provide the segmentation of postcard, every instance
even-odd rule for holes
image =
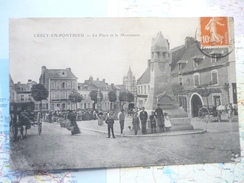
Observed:
[[[41,170],[103,168],[112,168],[146,166],[184,165],[188,164],[236,162],[240,157],[240,146],[238,116],[236,73],[236,65],[234,49],[234,20],[230,17],[200,17],[198,18],[28,18],[10,19],[9,25],[10,59],[10,155],[10,168],[16,170]]]

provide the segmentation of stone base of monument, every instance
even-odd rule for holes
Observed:
[[[194,130],[193,126],[191,124],[191,119],[189,118],[170,118],[171,124],[172,124],[171,131],[181,131],[190,130]]]
[[[168,113],[169,118],[170,116],[171,125],[172,123],[171,131],[179,131],[190,130],[194,130],[193,126],[191,124],[191,118],[188,117],[188,114],[182,109],[178,108],[176,109],[164,110],[164,113]]]

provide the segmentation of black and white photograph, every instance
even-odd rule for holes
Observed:
[[[9,20],[9,45],[10,59],[9,70],[10,120],[10,168],[14,170],[47,170],[70,169],[105,168],[138,167],[217,163],[238,162],[241,157],[240,140],[239,133],[236,70],[236,64],[234,48],[234,20],[230,17],[190,17],[188,18],[18,18]]]

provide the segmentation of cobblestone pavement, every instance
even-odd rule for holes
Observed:
[[[73,136],[67,129],[61,128],[59,123],[43,123],[43,131],[40,136],[37,132],[37,127],[33,127],[28,131],[28,135],[26,139],[15,142],[11,142],[11,169],[27,170],[50,169],[48,170],[56,169],[112,167],[122,167],[143,166],[156,165],[160,166],[165,165],[176,165],[202,163],[217,163],[232,162],[233,154],[240,154],[240,149],[238,127],[238,122],[229,123],[225,122],[219,123],[215,122],[207,124],[197,119],[193,119],[192,123],[195,128],[207,128],[207,132],[196,134],[185,133],[189,135],[180,134],[172,136],[130,136],[120,137],[119,125],[117,121],[115,123],[115,131],[118,136],[114,139],[107,139],[107,125],[98,126],[97,121],[79,121],[78,124],[81,129],[81,134]],[[134,133],[128,129],[127,125],[131,124],[131,118],[126,118],[125,133],[129,135]],[[96,129],[101,131],[99,132],[90,129]],[[169,134],[174,132],[166,132]],[[84,130],[88,128],[91,130]]]

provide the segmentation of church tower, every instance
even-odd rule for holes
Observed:
[[[135,77],[132,72],[131,69],[131,68],[130,66],[126,76],[124,76],[123,80],[123,84],[125,87],[125,89],[132,93],[135,97],[136,95],[136,81]]]
[[[159,32],[156,37],[152,39],[151,51],[150,72],[150,89],[147,100],[145,104],[145,108],[148,110],[154,110],[157,108],[157,104],[161,104],[163,109],[172,108],[173,102],[173,100],[170,77],[171,69],[170,65],[171,61],[170,49],[168,40],[164,38],[161,32]]]

